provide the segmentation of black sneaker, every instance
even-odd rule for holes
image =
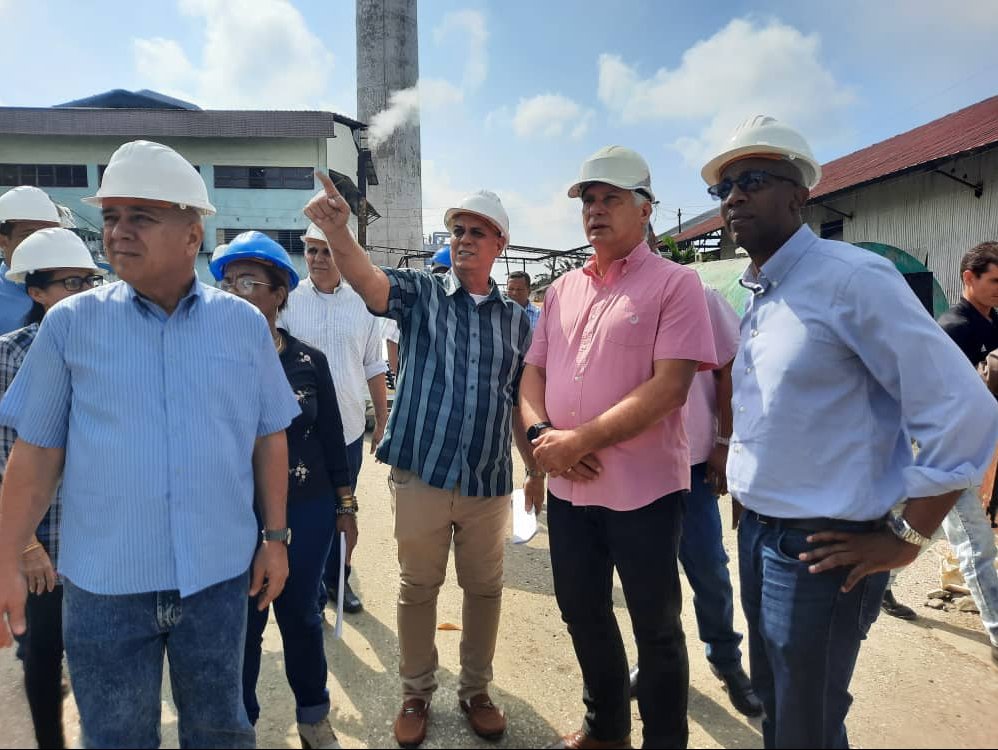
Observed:
[[[896,618],[908,621],[916,620],[918,616],[913,609],[896,601],[891,590],[887,588],[881,607],[884,612],[889,615]]]
[[[764,712],[763,705],[755,693],[748,676],[740,666],[731,672],[721,673],[712,665],[711,670],[722,682],[725,690],[734,708],[740,713],[748,717],[760,717]]]

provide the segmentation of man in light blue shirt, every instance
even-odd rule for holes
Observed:
[[[18,186],[0,196],[0,250],[3,256],[0,266],[0,335],[24,327],[26,317],[33,304],[27,293],[25,286],[8,280],[5,275],[10,268],[14,252],[22,241],[39,229],[57,227],[61,224],[58,209],[45,192],[33,186]]]
[[[112,156],[95,200],[103,212],[105,248],[121,281],[74,297],[49,310],[28,356],[0,406],[0,421],[19,433],[4,476],[0,525],[0,617],[6,613],[14,633],[24,632],[24,584],[16,561],[45,511],[61,473],[63,506],[60,567],[64,580],[64,641],[80,716],[84,747],[151,747],[159,744],[160,691],[164,651],[168,652],[182,747],[252,747],[255,738],[243,707],[241,681],[248,595],[261,594],[261,610],[280,594],[287,575],[287,446],[284,430],[299,411],[263,316],[247,302],[198,283],[193,265],[203,239],[202,216],[213,213],[202,178],[176,151],[142,140],[124,145]],[[255,494],[266,529],[262,546],[253,510]],[[0,625],[0,648],[11,643],[7,624]]]
[[[514,271],[508,275],[506,293],[508,297],[519,304],[524,309],[530,322],[531,330],[535,329],[542,310],[530,302],[531,282],[529,274],[525,271]]]
[[[998,406],[953,342],[939,329],[891,263],[850,244],[819,239],[801,220],[801,211],[821,172],[802,136],[770,117],[757,116],[739,128],[725,150],[702,169],[711,194],[720,200],[725,230],[753,259],[741,282],[752,292],[741,326],[741,343],[733,367],[733,429],[727,469],[730,494],[747,508],[739,528],[741,594],[749,632],[752,683],[766,708],[763,729],[765,747],[848,747],[845,719],[851,699],[848,690],[860,643],[879,612],[889,570],[912,561],[964,490],[978,483],[998,441]],[[888,515],[892,505],[907,499],[903,516]]]

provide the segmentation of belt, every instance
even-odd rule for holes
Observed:
[[[866,533],[878,531],[884,527],[885,518],[876,519],[867,521],[853,521],[849,520],[817,517],[813,518],[779,518],[763,515],[747,509],[746,513],[751,514],[763,525],[777,529],[789,529],[813,532],[830,531],[838,531],[860,533]]]

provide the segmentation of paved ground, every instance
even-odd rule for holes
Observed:
[[[895,590],[899,599],[916,607],[922,619],[909,624],[883,616],[875,625],[862,651],[853,684],[854,704],[849,720],[850,740],[859,747],[993,747],[998,733],[998,670],[992,664],[986,638],[977,615],[924,609],[925,592],[938,586],[938,557],[929,552],[902,576]],[[362,501],[361,542],[355,557],[355,584],[366,605],[365,613],[348,617],[342,642],[326,630],[334,725],[345,747],[395,747],[390,728],[399,702],[395,616],[397,576],[386,468],[368,461],[363,470],[358,494]],[[508,710],[511,728],[498,747],[543,747],[560,733],[577,728],[582,714],[580,675],[554,600],[543,518],[540,532],[528,545],[508,548],[503,618],[495,667],[494,699]],[[707,667],[696,633],[690,594],[687,586],[684,619],[691,653],[691,747],[762,747],[758,728],[735,713]],[[259,692],[263,712],[257,729],[260,747],[298,747],[292,697],[284,676],[280,639],[275,625],[268,626]],[[459,632],[438,632],[441,689],[435,698],[427,747],[493,747],[471,734],[456,707]],[[20,668],[10,651],[0,652],[0,748],[33,746],[33,736],[21,685]],[[461,599],[452,568],[439,603],[439,622],[460,624]],[[163,745],[177,748],[176,721],[166,684],[163,705]],[[70,697],[67,701],[67,725],[70,741],[78,741],[76,710]],[[630,628],[619,587],[614,593],[623,632]],[[640,743],[640,719],[634,706],[634,742]],[[730,533],[724,539],[731,554],[734,540]],[[730,503],[722,499],[722,514],[727,517]]]

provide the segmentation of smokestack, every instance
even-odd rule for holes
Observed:
[[[388,108],[391,93],[414,88],[419,78],[418,57],[417,0],[356,0],[357,65],[357,118],[369,124],[376,114]],[[372,145],[374,163],[380,185],[368,187],[368,198],[382,216],[369,226],[367,238],[374,262],[394,266],[405,252],[422,251],[423,244],[421,186],[421,156],[419,119],[415,117],[398,128],[382,142]]]

